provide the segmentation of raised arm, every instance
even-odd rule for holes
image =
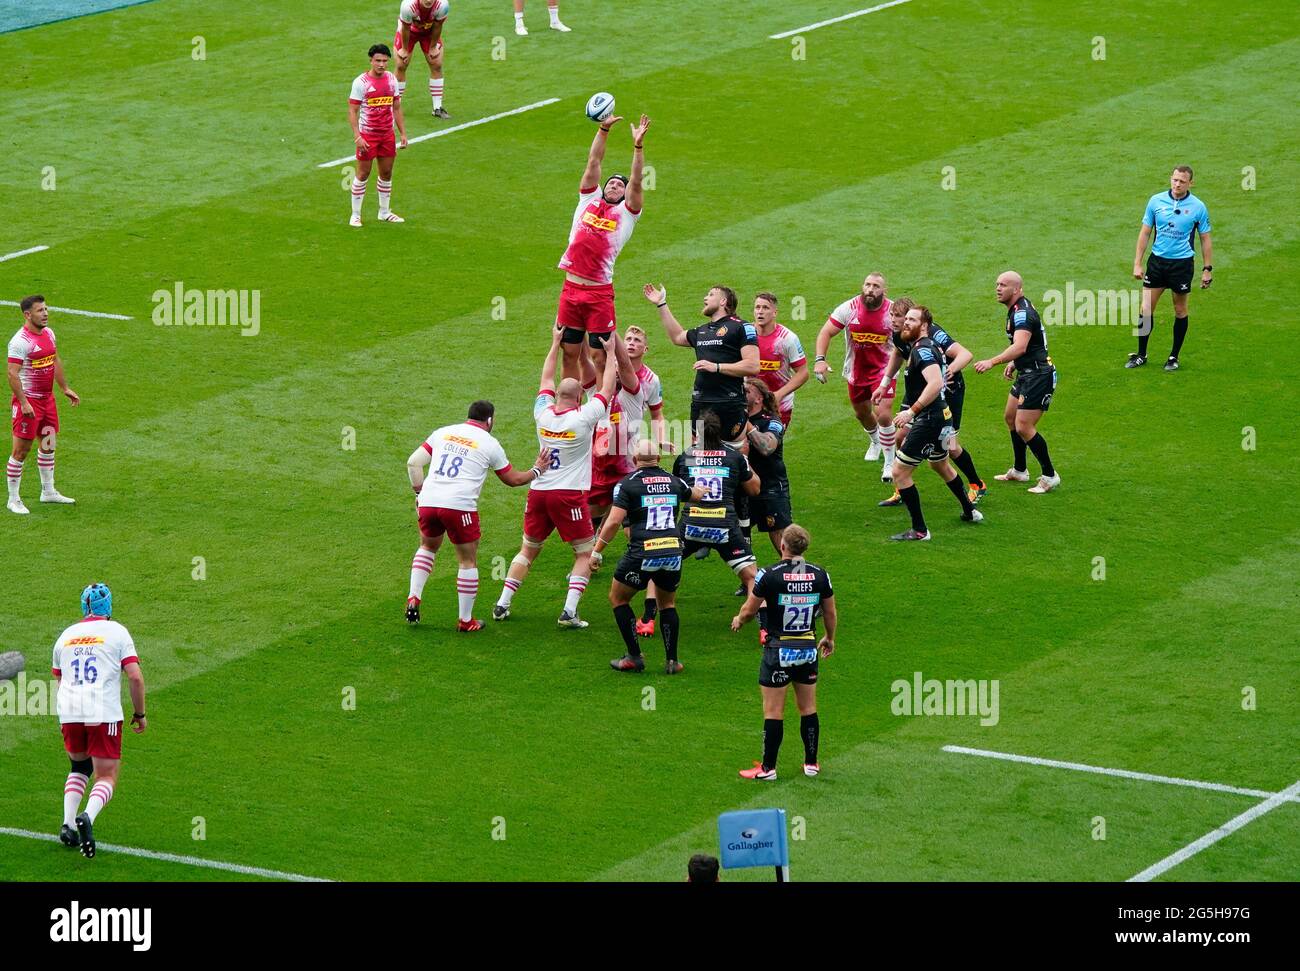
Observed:
[[[640,383],[636,369],[632,364],[621,336],[615,330],[611,339],[614,347],[617,369],[618,380],[623,389],[634,395],[639,391]]]
[[[660,319],[670,342],[676,345],[685,347],[689,345],[685,329],[681,326],[667,306],[666,288],[662,286],[656,287],[651,284],[645,284],[642,292],[646,299],[657,306],[659,310]]]
[[[631,170],[630,181],[627,191],[626,208],[633,213],[640,213],[643,206],[643,173],[644,163],[643,142],[650,123],[649,117],[642,113],[640,123],[632,128],[634,150]]]
[[[605,353],[605,364],[600,389],[600,393],[605,401],[607,410],[615,395],[617,374],[617,355],[611,345],[618,337],[616,333],[613,338],[607,338],[602,341]]]
[[[600,185],[601,179],[601,168],[606,149],[607,137],[610,129],[623,118],[614,116],[601,123],[592,143],[587,161],[580,184],[580,191],[584,192]]]
[[[555,390],[555,378],[557,362],[563,331],[563,327],[558,324],[553,328],[551,345],[543,365],[538,392]]]

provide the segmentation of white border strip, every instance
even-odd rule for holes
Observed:
[[[969,755],[1040,766],[1067,769],[1095,774],[1168,784],[1266,799],[1278,798],[1282,801],[1300,802],[1295,787],[1279,793],[1215,783],[1089,765],[950,745],[944,745],[941,750],[951,753]]]
[[[544,100],[460,124],[408,139],[408,146],[470,128],[503,118],[522,113],[558,102],[560,98],[550,98]],[[315,167],[319,168],[327,168],[357,160],[354,154],[320,164]],[[907,0],[894,0],[894,2],[907,2]]]
[[[107,852],[241,874],[294,882],[334,882],[324,878],[316,877],[187,856],[104,843],[96,841],[96,848]],[[0,827],[0,834],[57,843],[59,838],[51,834],[35,832],[16,828]]]
[[[906,3],[911,0],[891,0],[872,7],[859,10],[833,18],[815,23],[801,28],[787,31],[769,36],[769,39],[782,39],[861,16]]]
[[[95,312],[62,307],[48,306],[48,310],[52,312],[80,316],[121,320],[133,320],[134,318],[130,316],[109,313]],[[16,301],[0,300],[0,306],[19,307],[20,303]]]
[[[0,255],[0,262],[3,262],[31,254],[47,250],[51,247],[47,245],[39,245],[33,247],[4,255]]]
[[[1294,801],[1300,794],[1300,780],[1291,786],[1249,809],[1179,850],[1130,878],[1127,882],[1148,882],[1164,873],[1285,802]]]

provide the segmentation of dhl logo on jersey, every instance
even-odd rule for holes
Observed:
[[[617,221],[599,216],[592,212],[588,211],[583,214],[582,221],[584,224],[593,228],[610,232],[617,230],[618,226]]]
[[[776,371],[780,370],[782,363],[780,360],[772,360],[760,359],[760,371]]]
[[[376,107],[391,106],[394,101],[394,96],[368,96],[365,103],[369,107]]]
[[[451,434],[443,436],[445,441],[471,448],[477,449],[479,447],[477,443],[471,439],[466,438]]]
[[[39,358],[33,358],[31,362],[31,366],[33,369],[51,367],[55,362],[56,355],[52,354]]]
[[[850,332],[854,342],[860,343],[884,344],[887,338],[887,335],[870,332]]]
[[[73,638],[65,642],[64,647],[104,644],[104,638],[100,636],[95,636],[82,636]]]
[[[562,430],[554,430],[543,428],[539,428],[539,435],[544,439],[554,441],[572,441],[576,439],[576,432],[570,430],[566,431]]]

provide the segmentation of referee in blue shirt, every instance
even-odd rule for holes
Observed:
[[[1200,287],[1206,290],[1212,283],[1212,254],[1211,227],[1207,209],[1202,201],[1191,193],[1193,174],[1191,166],[1179,165],[1172,171],[1169,190],[1152,196],[1147,205],[1137,243],[1133,272],[1134,278],[1143,280],[1143,290],[1137,352],[1129,355],[1125,368],[1136,368],[1147,364],[1147,344],[1153,328],[1155,310],[1164,291],[1171,288],[1175,314],[1173,345],[1163,369],[1170,372],[1179,369],[1179,355],[1188,327],[1187,305],[1194,271],[1193,236],[1200,236],[1203,266]],[[1141,260],[1150,242],[1151,252],[1144,271]]]

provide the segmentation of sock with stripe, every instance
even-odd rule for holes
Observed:
[[[616,624],[625,643],[628,654],[633,657],[640,657],[641,651],[635,631],[635,613],[630,605],[620,605],[613,608],[613,612]]]
[[[801,716],[800,723],[800,733],[804,743],[805,751],[805,764],[816,765],[817,761],[819,742],[819,718],[815,712],[810,714]]]
[[[765,719],[763,730],[763,748],[764,752],[762,762],[763,768],[767,770],[776,769],[778,754],[783,738],[783,719],[777,719]]]
[[[477,568],[460,568],[457,574],[457,584],[459,611],[459,620],[468,621],[473,618],[473,610],[479,583],[479,573]]]
[[[896,427],[892,424],[878,426],[879,442],[883,450],[883,459],[886,464],[892,464],[894,457],[896,438]]]
[[[430,79],[429,86],[429,90],[432,101],[432,105],[435,110],[442,107],[444,87],[444,83],[443,79]]]
[[[434,552],[421,546],[416,552],[411,565],[410,590],[408,596],[421,599],[425,585],[434,567],[435,557]]]
[[[522,584],[531,565],[527,558],[520,554],[516,554],[511,563],[510,571],[522,570],[522,575],[516,578],[508,573],[496,606],[509,608],[513,597]]]
[[[54,477],[55,458],[53,451],[46,451],[38,449],[37,456],[37,465],[43,493],[51,493],[55,492]]]
[[[397,91],[399,99],[403,97],[405,92],[406,86],[406,80],[397,80]]]
[[[91,791],[85,810],[92,823],[96,820],[97,816],[112,799],[114,791],[114,784],[108,780],[102,779],[96,782]]]
[[[7,476],[8,498],[11,501],[18,499],[21,480],[24,466],[22,461],[16,459],[11,455],[8,460],[6,472]]]
[[[366,191],[367,183],[354,178],[352,185],[352,215],[358,218],[361,214],[363,201]]]
[[[564,605],[564,610],[573,615],[577,614],[579,602],[589,582],[589,577],[574,574],[569,577],[568,593]]]
[[[873,444],[880,445],[879,425],[868,430],[868,434],[870,439]]]
[[[392,184],[391,180],[386,181],[381,178],[377,177],[376,182],[379,201],[379,214],[380,218],[386,217],[390,211],[390,204]]]
[[[89,776],[75,771],[69,773],[65,782],[64,793],[64,809],[63,824],[75,828],[75,818],[89,783]]]
[[[659,616],[660,630],[665,647],[667,661],[678,661],[678,637],[680,628],[678,615],[676,607],[662,609]]]

